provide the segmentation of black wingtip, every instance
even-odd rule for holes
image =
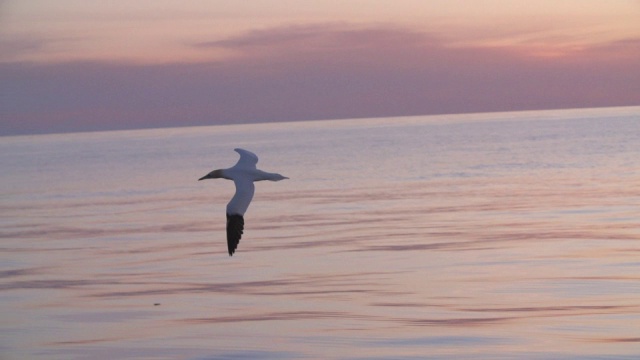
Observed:
[[[244,224],[244,220],[242,215],[236,215],[226,214],[227,220],[227,224],[226,228],[227,234],[227,241],[229,256],[232,256],[236,250],[240,240],[243,233]]]

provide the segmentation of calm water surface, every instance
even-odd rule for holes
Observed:
[[[640,350],[640,107],[626,108],[228,126],[0,138],[0,160],[2,167],[0,218],[0,359],[595,359],[638,359]],[[224,207],[235,189],[230,181],[196,181],[210,170],[235,164],[235,146],[258,152],[262,169],[287,175],[290,181],[257,183],[257,194],[248,212],[244,237],[232,259],[226,254]]]

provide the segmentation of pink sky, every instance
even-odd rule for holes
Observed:
[[[0,3],[0,135],[112,129],[255,122],[563,108],[640,105],[640,1],[562,0],[492,0],[482,1],[440,0],[407,0],[389,1],[367,0],[322,1],[282,0],[227,1],[205,0],[118,0],[106,2],[75,0],[7,0]]]

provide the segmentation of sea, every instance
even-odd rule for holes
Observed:
[[[605,108],[315,121],[0,137],[0,360],[186,359],[191,360],[244,359],[393,359],[404,360],[431,359],[640,359],[640,107]],[[290,177],[281,182],[257,182],[255,197],[245,216],[245,231],[236,253],[230,258],[226,249],[225,208],[235,189],[231,180],[197,180],[214,169],[230,167],[239,159],[234,147],[254,151],[260,158],[258,168]]]

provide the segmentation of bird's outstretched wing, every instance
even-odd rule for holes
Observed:
[[[226,228],[227,232],[227,240],[229,253],[230,257],[235,251],[243,233],[244,225],[244,221],[243,216],[247,209],[254,195],[255,187],[252,181],[247,181],[238,180],[234,181],[236,188],[235,194],[227,205],[226,213],[227,219],[227,224]]]
[[[257,155],[249,151],[239,148],[237,148],[233,150],[240,154],[240,158],[234,167],[236,167],[256,169],[256,165],[258,161],[258,159]]]
[[[231,215],[227,213],[227,227],[226,225],[227,237],[228,251],[230,256],[232,256],[236,249],[243,233],[244,224],[244,220],[242,215]]]
[[[254,195],[255,189],[254,183],[250,180],[234,180],[236,191],[234,195],[227,205],[226,210],[227,214],[234,215],[244,215]]]

